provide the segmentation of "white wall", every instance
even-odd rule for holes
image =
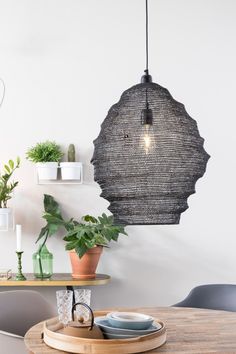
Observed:
[[[32,272],[31,256],[35,249],[35,241],[43,222],[41,218],[43,193],[51,194],[59,201],[66,216],[80,217],[86,213],[97,215],[106,210],[108,203],[99,197],[100,189],[93,181],[93,171],[90,161],[93,150],[92,140],[96,138],[109,107],[117,101],[123,91],[139,81],[144,67],[144,0],[0,0],[0,75],[6,83],[6,97],[0,112],[0,163],[20,155],[22,159],[22,165],[16,176],[20,183],[12,203],[15,208],[17,222],[24,226],[24,271]],[[130,237],[120,236],[120,242],[104,252],[98,271],[112,275],[112,281],[108,286],[93,288],[93,302],[96,307],[119,305],[169,305],[181,300],[193,286],[204,283],[236,283],[235,198],[235,139],[236,133],[235,112],[236,52],[235,47],[236,25],[236,2],[232,0],[150,0],[150,69],[155,81],[168,88],[174,97],[185,104],[188,112],[197,120],[201,135],[206,139],[205,148],[211,155],[206,174],[197,184],[197,193],[189,198],[190,208],[182,216],[180,226],[140,226],[126,227]],[[85,165],[85,183],[81,186],[40,186],[35,183],[34,166],[25,159],[25,150],[36,142],[51,138],[66,147],[72,141],[78,148],[78,155]],[[0,233],[0,268],[9,267],[16,271],[15,237],[12,232]],[[70,272],[70,266],[61,234],[50,239],[49,246],[55,257],[54,272]],[[54,300],[54,288],[40,290]]]

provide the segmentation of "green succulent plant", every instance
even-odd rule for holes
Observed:
[[[38,143],[33,147],[30,148],[26,153],[27,159],[35,163],[41,162],[45,163],[46,162],[59,162],[63,156],[63,152],[61,150],[60,146],[53,141],[50,141],[46,140],[48,141]]]
[[[7,208],[7,204],[8,202],[12,197],[12,195],[13,191],[18,184],[18,182],[10,182],[10,180],[13,174],[18,167],[19,169],[20,163],[20,159],[18,156],[15,163],[13,160],[9,160],[7,165],[6,163],[4,166],[3,172],[0,173],[0,208]]]
[[[74,144],[70,144],[68,148],[68,162],[75,162],[75,148]]]

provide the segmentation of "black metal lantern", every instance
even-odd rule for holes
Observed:
[[[183,104],[176,101],[170,94],[168,90],[153,82],[148,70],[148,12],[146,0],[146,69],[140,83],[125,91],[122,95],[119,102],[111,107],[107,116],[101,126],[100,134],[94,142],[95,148],[92,160],[95,170],[95,180],[100,184],[102,191],[101,196],[110,202],[109,210],[113,213],[116,222],[127,225],[142,224],[179,224],[180,214],[188,208],[187,199],[191,194],[195,193],[195,183],[204,174],[209,156],[203,148],[204,139],[200,137],[197,126],[196,121],[191,118],[186,111]]]

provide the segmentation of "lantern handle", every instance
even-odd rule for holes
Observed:
[[[91,324],[89,330],[92,330],[94,325],[94,315],[92,310],[86,303],[78,302],[74,304],[72,308],[72,318],[73,322],[75,320],[74,317],[74,311],[77,305],[80,305],[85,307],[89,310],[91,317]]]

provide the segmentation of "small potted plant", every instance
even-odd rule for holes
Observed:
[[[29,149],[26,154],[28,159],[36,164],[38,173],[39,180],[56,180],[58,171],[58,164],[63,155],[60,146],[53,141],[47,141],[38,143],[33,147]]]
[[[127,235],[123,226],[115,225],[113,220],[113,216],[108,216],[104,213],[97,218],[87,215],[82,218],[82,222],[78,223],[72,219],[70,223],[70,229],[64,238],[67,243],[65,249],[69,251],[72,268],[72,276],[75,278],[95,278],[96,269],[104,246],[107,247],[111,240],[117,241],[120,233]]]
[[[60,164],[61,170],[61,174],[62,180],[80,180],[81,176],[81,164],[80,162],[76,162],[75,152],[75,148],[74,144],[70,144],[68,150],[68,155],[67,153],[68,161],[69,162],[61,162]]]
[[[66,248],[70,253],[70,257],[72,268],[72,276],[75,278],[83,278],[85,279],[94,278],[98,262],[104,246],[107,247],[111,240],[117,241],[120,233],[126,235],[128,234],[124,231],[124,226],[114,225],[113,216],[108,216],[104,213],[97,218],[87,215],[82,218],[82,223],[72,219],[65,221],[61,215],[58,203],[54,199],[51,195],[46,197],[50,199],[50,205],[54,205],[44,214],[44,218],[47,222],[47,229],[54,233],[62,226],[66,231],[64,238],[66,242]],[[39,237],[39,239],[43,237],[44,232],[42,228],[42,233]]]
[[[15,164],[13,160],[9,160],[8,162],[9,163],[4,165],[3,173],[2,171],[0,174],[0,229],[4,229],[4,230],[8,228],[10,213],[10,209],[7,205],[9,200],[12,198],[12,194],[15,188],[18,184],[18,182],[10,182],[10,180],[13,174],[18,167],[19,169],[20,163],[20,159],[21,158],[17,157]]]

